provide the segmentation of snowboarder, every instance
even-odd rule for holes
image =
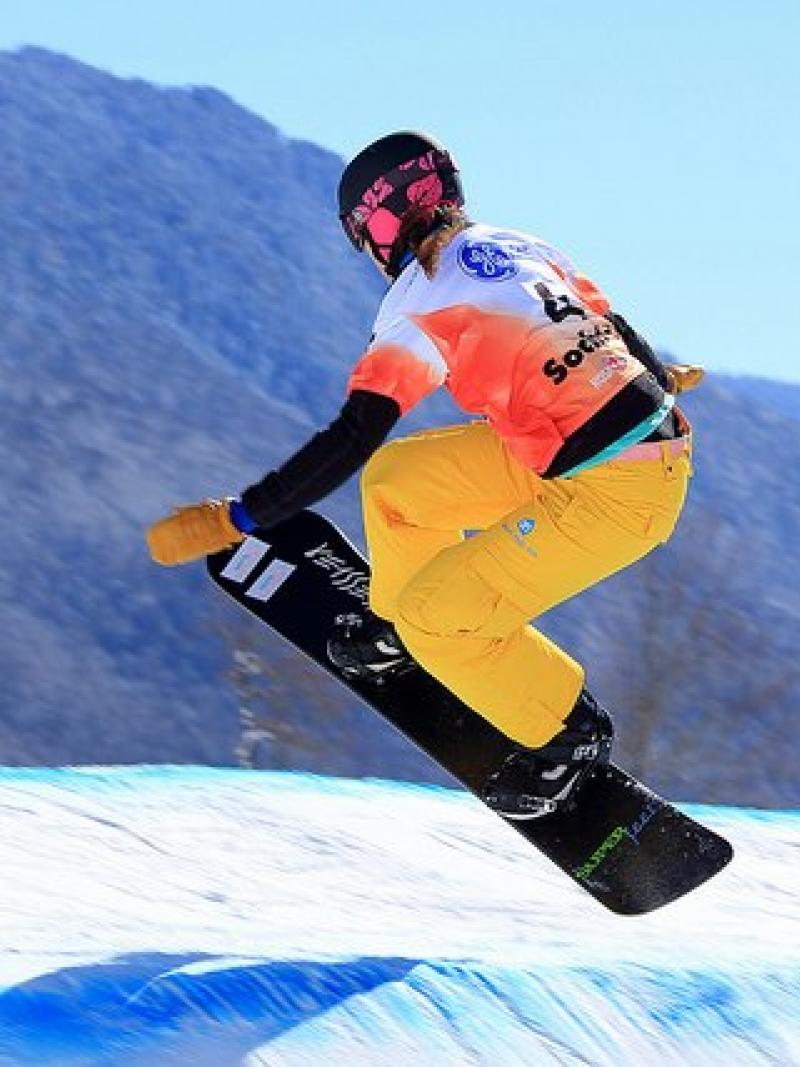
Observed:
[[[483,799],[507,818],[536,818],[567,804],[593,766],[609,757],[612,735],[611,719],[585,688],[583,667],[530,624],[531,619],[641,558],[671,536],[683,505],[691,472],[689,426],[673,401],[678,393],[696,386],[704,374],[698,366],[663,365],[646,341],[612,308],[601,290],[559,251],[529,234],[475,223],[466,216],[460,175],[449,153],[432,138],[409,131],[386,135],[360,152],[345,168],[338,191],[340,220],[351,243],[370,257],[389,284],[369,345],[352,372],[347,399],[338,417],[279,468],[234,498],[182,507],[149,528],[148,541],[153,559],[167,565],[186,562],[235,544],[256,527],[268,528],[319,501],[362,467],[364,523],[372,570],[369,612],[341,618],[328,646],[331,659],[345,674],[381,682],[420,664],[516,744],[515,752],[486,779]],[[442,384],[476,421],[385,442],[398,419]]]

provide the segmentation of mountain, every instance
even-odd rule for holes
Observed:
[[[800,418],[800,410],[797,405],[798,395],[798,385],[787,386],[785,382],[751,376],[735,376],[727,380],[730,387],[738,393],[756,401],[764,409],[771,410],[796,421]]]
[[[689,896],[646,917],[622,919],[606,912],[470,797],[457,791],[286,774],[191,768],[96,768],[70,771],[0,771],[3,837],[15,861],[5,866],[1,893],[6,951],[0,954],[0,1064],[9,1067],[97,1066],[293,1067],[321,1064],[398,1067],[440,1063],[444,1067],[674,1067],[791,1067],[800,1063],[797,883],[792,859],[800,843],[797,815],[711,808],[691,810],[735,843],[733,865]]]
[[[162,89],[137,80],[122,80],[45,50],[28,48],[0,55],[0,378],[3,391],[3,566],[0,572],[3,690],[0,700],[0,761],[9,764],[163,761],[269,765],[440,780],[439,772],[317,674],[304,667],[215,596],[199,566],[164,572],[150,564],[142,537],[146,525],[177,503],[238,491],[284,458],[338,411],[351,365],[364,344],[383,288],[376,272],[343,241],[333,205],[342,160],[314,145],[292,139],[211,88]],[[800,693],[795,661],[800,583],[793,561],[800,531],[796,387],[715,376],[686,402],[698,439],[695,490],[678,538],[647,562],[547,616],[542,625],[590,664],[590,684],[616,713],[621,758],[671,795],[720,802],[791,806],[800,799],[786,724]],[[356,487],[352,483],[325,502],[324,508],[360,540]],[[457,418],[445,395],[437,395],[404,423],[402,431]]]

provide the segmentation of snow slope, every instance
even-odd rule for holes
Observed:
[[[0,771],[0,1064],[110,1067],[318,1065],[572,1065],[614,1067],[800,1065],[800,922],[796,884],[800,826],[799,814],[713,808],[695,809],[697,815],[732,838],[738,853],[731,867],[690,897],[648,917],[631,919],[608,915],[468,796],[449,790],[283,774],[184,768]]]

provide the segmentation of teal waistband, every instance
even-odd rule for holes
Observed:
[[[661,406],[645,420],[629,431],[616,441],[589,459],[565,472],[561,477],[569,477],[606,462],[618,456],[629,448],[645,439],[662,424],[674,406],[675,400],[674,396],[667,393]]]

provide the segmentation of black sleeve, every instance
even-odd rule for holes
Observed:
[[[636,331],[629,324],[622,316],[610,310],[605,316],[617,329],[630,353],[643,364],[648,371],[652,373],[659,385],[666,391],[670,391],[671,383],[665,367],[647,341]]]
[[[278,469],[244,491],[240,497],[247,512],[258,525],[268,528],[291,517],[303,508],[312,506],[342,484],[357,471],[383,442],[400,417],[400,408],[393,399],[370,391],[356,390],[349,397],[338,416],[327,429],[318,433]]]

